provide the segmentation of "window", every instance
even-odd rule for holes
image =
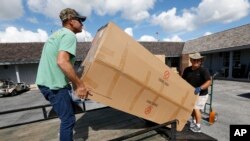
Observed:
[[[223,55],[223,66],[225,67],[229,67],[229,52],[223,52],[222,57]]]
[[[5,68],[3,69],[8,69],[10,67],[7,65],[2,66]]]
[[[237,67],[235,68],[240,67],[240,51],[235,51],[233,54],[233,67]]]

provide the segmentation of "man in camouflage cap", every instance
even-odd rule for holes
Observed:
[[[73,141],[73,129],[75,122],[74,107],[73,102],[70,95],[74,92],[76,96],[82,99],[87,98],[88,92],[89,91],[77,75],[75,71],[73,66],[75,60],[77,40],[75,34],[81,32],[83,24],[82,24],[86,19],[86,17],[81,15],[73,9],[69,8],[65,8],[60,13],[60,18],[62,22],[63,27],[51,35],[47,41],[44,45],[39,65],[37,74],[36,83],[41,92],[47,101],[48,100],[50,102],[61,121],[60,128],[60,141]],[[73,85],[73,90],[69,83],[70,81]]]
[[[81,22],[83,22],[87,19],[86,18],[85,16],[81,16],[78,12],[77,13],[74,9],[68,8],[65,9],[60,12],[60,18],[62,22],[66,21],[66,20],[74,18],[78,18]]]

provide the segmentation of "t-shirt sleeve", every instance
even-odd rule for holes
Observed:
[[[75,36],[68,34],[66,34],[62,36],[61,41],[59,47],[59,51],[61,50],[69,52],[71,55],[75,56],[76,52],[76,45],[77,41]]]
[[[205,67],[202,71],[202,75],[203,75],[205,81],[210,80],[211,80],[211,77],[209,72],[207,68],[206,70]]]
[[[187,74],[187,68],[185,68],[183,72],[182,77],[184,79],[186,79],[186,74],[187,76],[186,72]]]

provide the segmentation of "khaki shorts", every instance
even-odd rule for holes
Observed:
[[[204,107],[206,103],[208,98],[208,93],[207,95],[201,96],[198,97],[194,107],[194,109],[204,109]]]

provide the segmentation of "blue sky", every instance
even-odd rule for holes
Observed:
[[[111,21],[116,24],[136,40],[141,41],[186,41],[229,29],[250,23],[250,5],[249,0],[1,0],[0,11],[0,43],[11,42],[45,42],[52,32],[62,27],[58,16],[60,11],[64,8],[68,7],[76,9],[79,13],[88,17],[84,25],[84,32],[77,34],[78,41],[91,41],[100,27]]]

